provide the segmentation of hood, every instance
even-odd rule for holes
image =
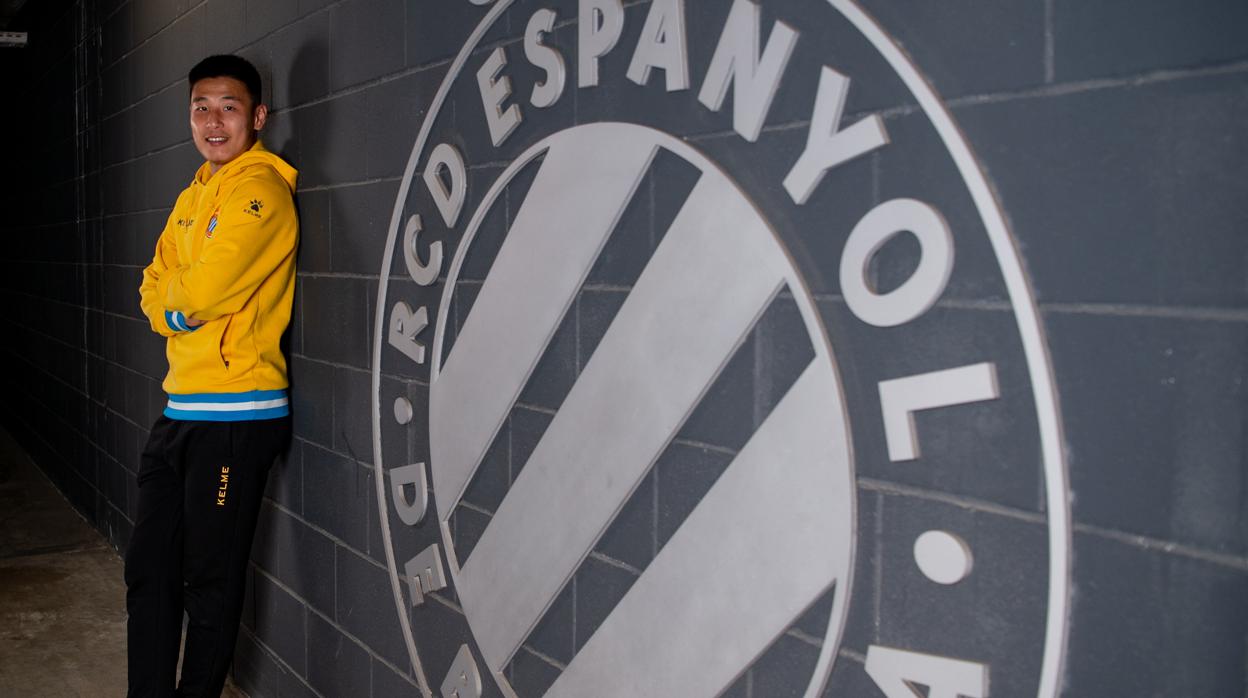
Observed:
[[[218,190],[223,184],[247,174],[253,167],[268,167],[276,171],[287,184],[293,193],[296,187],[297,171],[280,157],[266,149],[258,138],[250,149],[220,168],[215,174],[211,172],[210,164],[206,162],[200,167],[195,176],[195,183],[206,186],[215,186]]]

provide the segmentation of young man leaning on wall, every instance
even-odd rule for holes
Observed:
[[[292,198],[297,172],[263,147],[257,136],[267,120],[258,71],[241,57],[225,55],[206,58],[190,71],[190,125],[195,146],[206,161],[175,203],[140,286],[141,304],[155,332],[166,337],[169,370],[162,387],[168,394],[168,405],[153,427],[140,462],[138,513],[126,557],[129,696],[174,696],[184,610],[189,622],[177,696],[219,696],[232,658],[243,602],[247,561],[269,468],[291,438],[286,362],[278,344],[291,318],[298,225]]]

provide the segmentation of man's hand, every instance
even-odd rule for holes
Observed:
[[[190,317],[186,317],[185,320],[187,327],[197,327],[206,323],[200,320],[195,319]]]

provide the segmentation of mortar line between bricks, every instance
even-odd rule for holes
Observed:
[[[373,560],[365,553],[358,550],[352,545],[327,530],[308,520],[302,515],[295,512],[266,494],[264,500],[271,503],[273,507],[326,538],[342,549],[350,552],[380,569],[389,572],[387,567]]]
[[[730,456],[736,456],[739,452],[732,448],[687,438],[673,437],[672,443],[680,445],[699,449],[719,454]]]
[[[465,616],[463,609],[458,605],[449,599],[442,596],[441,590],[436,590],[425,595],[425,599],[432,598],[437,601],[446,608],[453,611],[461,616]]]
[[[413,677],[395,671],[396,676],[403,680],[411,688],[411,695],[416,696],[421,696],[419,687]],[[383,665],[394,670],[398,669],[393,665],[386,663],[382,660]],[[373,692],[373,698],[390,698],[387,696],[379,696]],[[370,681],[372,678],[372,672],[370,666]],[[376,690],[375,684],[372,690]]]
[[[1125,87],[1135,87],[1187,79],[1248,72],[1248,61],[1241,60],[1215,65],[1190,68],[1156,70],[1129,76],[1098,78],[1039,86],[1025,89],[948,97],[940,97],[942,103],[950,109],[1038,98],[1051,97]],[[841,124],[848,124],[873,115],[886,119],[910,115],[922,111],[918,104],[903,104],[877,109],[843,114]],[[740,135],[733,129],[721,129],[712,131],[684,134],[683,140],[693,142],[731,137],[739,139]],[[764,125],[762,133],[772,133],[810,128],[808,118]]]
[[[375,274],[371,275],[353,272],[299,272],[298,277],[302,279],[310,278],[315,279],[327,278],[332,279],[354,279],[370,281],[378,281],[379,277]]]
[[[1088,524],[1074,523],[1072,528],[1074,532],[1123,543],[1138,548],[1197,560],[1242,571],[1248,571],[1248,556],[1240,556],[1204,550],[1183,543],[1171,542],[1147,536],[1108,529]]]
[[[571,621],[570,634],[571,643],[575,653],[577,647],[582,646],[581,638],[578,637],[578,610],[582,602],[579,596],[581,592],[575,573],[574,572],[569,582],[571,586]],[[587,641],[588,637],[583,639]]]
[[[304,605],[308,612],[315,614],[337,630],[345,637],[357,645],[373,658],[397,673],[403,675],[404,671],[374,651],[372,647],[343,627],[335,620],[330,618],[310,604],[308,600],[297,593],[274,576],[269,571],[252,562],[248,563],[260,574]],[[335,598],[337,594],[337,587],[335,583]]]
[[[13,354],[17,359],[27,365],[38,373],[43,374],[46,380],[53,381],[86,398],[87,394],[82,391],[78,386],[73,385],[56,375],[45,370],[41,367],[20,354]],[[38,404],[44,404],[36,398],[31,398]],[[58,342],[61,340],[53,340]]]
[[[32,84],[37,84],[45,82],[48,76],[54,73],[60,66],[64,62],[71,62],[76,61],[77,57],[76,52],[78,47],[75,47],[63,52],[57,57],[50,61],[50,67],[38,74],[38,79],[33,81]],[[37,92],[33,88],[23,95],[29,99]],[[56,20],[50,24],[55,27]]]
[[[48,296],[42,296],[35,293],[25,291],[14,288],[5,290],[3,295],[7,296],[24,297],[34,299],[42,303],[50,303],[60,305],[66,305],[76,309],[89,310],[88,306],[78,305],[73,302],[59,299]]]
[[[113,311],[106,310],[87,307],[81,307],[86,312],[96,313],[119,320],[124,320],[145,326],[149,326],[150,322],[145,318],[136,317]]]
[[[557,414],[558,410],[543,406],[516,400],[513,404],[513,409],[516,407],[522,408],[532,412],[554,416]]]
[[[59,227],[72,224],[79,225],[86,223],[101,222],[133,216],[159,213],[167,215],[172,207],[167,205],[158,207],[114,212],[103,211],[99,214],[88,217],[49,221],[20,226],[16,226],[10,229],[20,232]],[[295,196],[306,192],[322,192],[381,183],[401,182],[402,178],[387,176],[361,180],[346,181],[327,185],[317,185],[296,189]],[[107,170],[129,164],[133,164],[144,157],[165,152],[178,146],[171,146],[160,150],[150,151],[143,155],[112,163],[93,171],[86,176],[77,176],[49,184],[48,189],[83,182],[90,176],[105,174]],[[68,262],[50,260],[46,263],[67,264],[80,264],[80,262]]]
[[[429,70],[453,63],[453,58],[445,58],[428,63],[402,69],[364,82],[356,83],[330,91],[318,97],[312,98],[298,104],[291,104],[274,113],[279,114],[298,110],[334,101],[339,98],[348,96]]]
[[[98,494],[104,495],[103,500],[106,505],[116,511],[119,516],[127,523],[133,527],[134,521],[129,517],[127,512],[117,506],[104,492],[97,489]]]
[[[200,0],[193,7],[189,7],[175,18],[154,31],[140,42],[132,46],[110,63],[100,66],[100,80],[104,73],[113,68],[122,62],[129,59],[175,24],[187,18],[194,12],[207,4],[207,0]],[[231,53],[240,53],[262,42],[270,36],[304,20],[329,11],[335,6],[340,4],[345,0],[338,0],[300,17],[293,21],[275,28],[258,37],[253,41],[235,48]],[[184,76],[158,87],[153,92],[149,92],[125,107],[111,114],[103,114],[102,119],[111,118],[141,104],[160,92],[182,81]],[[98,30],[101,34],[101,47],[103,43],[102,33],[105,21],[100,21]]]
[[[7,228],[7,230],[16,233],[24,233],[46,229],[78,224],[94,222],[102,218],[79,219],[77,218],[72,219],[53,220],[45,222],[17,225]],[[68,180],[61,185],[63,185],[76,180]],[[17,260],[17,258],[9,258],[12,260]]]
[[[296,358],[313,363],[329,367],[339,368],[365,374],[371,374],[372,368],[365,368],[324,359],[316,358],[302,353],[292,353],[290,359]],[[380,376],[408,385],[417,385],[428,388],[429,384],[427,380],[398,374],[382,372]]]
[[[1045,83],[1052,84],[1055,79],[1055,0],[1043,0],[1044,4],[1044,53],[1043,58]]]
[[[310,446],[337,456],[354,464],[360,468],[369,471],[370,475],[375,469],[376,465],[359,460],[349,453],[343,453],[331,448],[310,440],[303,436],[297,435],[293,435],[292,439],[301,441]]]
[[[62,179],[45,182],[40,188],[48,190],[66,186],[72,183],[82,183],[92,176],[101,174],[106,167],[102,166],[97,169],[81,173],[76,172],[72,176]],[[59,146],[62,141],[72,141],[76,148],[79,146],[78,140],[84,135],[83,131],[63,138],[51,145]],[[62,221],[61,223],[78,223],[93,220],[93,218],[81,218],[76,215],[75,219]],[[56,224],[54,223],[41,223],[33,225],[43,227]]]
[[[632,286],[603,283],[587,283],[582,286],[582,290],[586,291],[605,292],[632,292]]]
[[[16,412],[10,412],[14,418],[25,427],[24,431],[32,435],[41,442],[41,444],[51,452],[55,454],[55,450],[51,445],[29,422]],[[96,487],[94,483],[88,480],[79,473],[71,466],[69,470],[85,482],[94,490],[100,494],[104,493]],[[32,455],[27,452],[27,456],[34,462],[47,477],[48,473],[39,464]],[[44,404],[38,403],[42,407],[48,409]],[[25,447],[23,445],[23,451],[26,451]]]
[[[84,442],[95,447],[112,460],[133,474],[136,472],[127,467],[111,452],[106,449],[103,444],[93,440],[84,432],[58,416],[57,418],[67,431],[73,432],[81,437]],[[121,412],[104,403],[87,398],[88,402],[94,403],[95,409],[101,409],[110,414],[115,418],[132,426],[144,432],[149,432],[150,428],[132,420]],[[29,394],[27,394],[29,400],[37,404],[46,410],[52,412],[50,407]]]
[[[873,596],[871,626],[871,640],[878,640],[881,626],[883,595],[883,551],[884,545],[883,540],[884,498],[883,494],[876,492],[874,501],[875,509],[872,523],[874,528],[872,558],[872,590]]]
[[[166,23],[157,28],[153,32],[138,43],[133,45],[110,64],[101,66],[98,80],[102,78],[104,73],[123,61],[127,59],[152,42],[159,36],[174,25],[184,21],[189,21],[189,17],[207,3],[207,0],[200,0],[193,7],[189,7],[184,11]],[[177,81],[160,86],[155,92],[143,96],[129,106],[132,107],[140,103],[177,82]],[[100,22],[98,30],[102,33],[105,22]],[[101,35],[101,47],[103,47],[103,39]],[[108,118],[113,115],[105,115],[104,118]],[[130,30],[133,30],[133,22]]]
[[[1213,65],[1188,68],[1164,69],[1144,72],[1133,75],[1108,78],[1098,78],[1060,83],[1015,91],[1008,91],[978,95],[968,95],[947,99],[946,104],[951,108],[997,103],[1016,100],[1058,96],[1125,87],[1135,87],[1193,78],[1197,78],[1248,72],[1248,61],[1239,60]],[[908,112],[917,111],[918,107],[911,107]]]
[[[100,360],[109,365],[114,366],[128,373],[156,382],[158,385],[162,383],[164,378],[148,375],[134,368],[127,365],[108,358],[102,355],[89,352],[84,352],[89,356]],[[87,393],[80,391],[80,393],[89,398],[92,397]],[[98,402],[102,405],[107,404],[101,400]],[[165,395],[162,388],[162,395]]]
[[[103,401],[95,400],[87,391],[90,386],[80,386],[72,384],[57,375],[46,370],[23,355],[8,351],[16,360],[29,365],[32,369],[41,374],[45,374],[48,378],[59,383],[88,401],[96,402],[103,406]],[[85,357],[96,358],[151,380],[158,380],[128,367],[65,342],[30,328],[24,328],[33,333],[44,337],[48,340],[65,346],[76,351],[82,351]],[[12,326],[22,327],[14,322]],[[85,372],[89,375],[90,371]]]
[[[243,632],[268,655],[271,660],[280,665],[309,691],[318,698],[325,698],[325,696],[308,684],[305,678],[302,676],[292,667],[272,648],[265,643],[256,632],[247,627],[245,623],[241,623],[239,629]],[[306,625],[305,627],[305,653],[306,651]]]
[[[945,104],[951,107],[982,104],[1039,96],[1050,96],[1111,87],[1144,85],[1150,82],[1176,80],[1186,77],[1224,74],[1248,69],[1248,61],[1232,61],[1222,65],[1151,71],[1131,76],[1111,77],[1044,86],[1039,89],[998,92],[982,95],[964,95],[945,100]],[[291,111],[333,100],[345,96],[451,62],[451,59],[443,59],[419,66],[413,66],[376,79],[345,87],[299,105],[289,105],[281,111]],[[177,17],[109,65],[102,67],[101,74],[129,56],[174,24],[183,19],[201,6],[201,4]],[[883,117],[911,114],[920,108],[916,105],[902,105],[873,112]],[[170,82],[113,114],[102,115],[101,122],[131,109],[181,80]],[[810,121],[797,121],[787,124],[765,127],[764,131],[789,127],[806,127]],[[286,27],[284,25],[239,48],[243,50]],[[332,4],[295,20],[302,21],[321,12],[332,10]],[[706,137],[735,134],[734,130],[690,137]],[[872,112],[846,115],[846,121]],[[509,39],[514,42],[520,39]]]
[[[998,515],[1032,523],[1045,523],[1048,519],[1043,513],[1031,512],[998,504],[977,498],[932,491],[918,487],[870,478],[859,477],[857,481],[860,488],[866,491],[876,492],[887,495],[899,495],[948,504],[973,511]]]
[[[1248,322],[1248,309],[1209,307],[1175,306],[1156,306],[1121,304],[1079,303],[1040,303],[1039,307],[1042,313],[1065,314],[1077,314],[1130,317],[1172,318],[1224,322]]]
[[[566,670],[567,665],[539,651],[527,643],[522,645],[522,649],[539,659],[562,671]]]
[[[105,221],[115,218],[122,218],[135,215],[140,215],[156,213],[168,214],[172,210],[172,206],[166,206],[157,208],[141,209],[112,213],[101,213],[100,220]],[[102,168],[97,174],[103,174],[105,168]]]
[[[76,435],[86,444],[100,451],[103,456],[116,463],[131,475],[137,475],[137,467],[132,470],[113,453],[107,450],[103,444],[92,439],[89,434],[64,420],[60,420],[65,426],[66,430]],[[151,431],[130,420],[123,415],[100,403],[95,403],[95,407],[116,415],[120,421],[128,423],[141,431]],[[47,406],[36,401],[41,406],[50,411]]]
[[[4,260],[5,265],[11,264],[15,266],[27,266],[44,265],[58,267],[81,267],[90,268],[108,266],[141,269],[146,267],[138,265],[124,265],[111,263],[88,261],[33,260],[8,259],[10,260]],[[10,289],[6,292],[13,293],[21,293],[40,298],[44,297],[14,289]]]
[[[329,184],[314,185],[302,188],[296,189],[296,195],[308,192],[323,192],[382,183],[401,182],[403,176],[389,176]]]
[[[127,5],[131,4],[131,0],[126,0],[126,1],[118,4],[107,16],[101,17],[99,23],[100,27],[119,12]]]
[[[1076,522],[1073,526],[1074,531],[1122,542],[1141,548],[1179,555],[1238,569],[1248,570],[1248,557],[1238,556],[1203,550],[1182,543],[1170,542],[1137,534],[1127,533]],[[866,478],[858,478],[861,489],[887,494],[908,496],[950,504],[975,511],[1000,515],[1032,523],[1044,523],[1048,520],[1045,514],[1024,511],[973,498],[926,491],[919,488]]]
[[[463,507],[468,510],[487,516],[492,517],[494,516],[494,512],[484,507],[475,504],[462,498],[456,505],[456,509]]]
[[[189,144],[193,144],[191,138],[187,137],[169,145],[161,146],[139,153],[135,154],[128,158],[110,162],[107,164],[102,164],[100,169],[96,174],[102,175],[107,170],[113,168],[132,164],[140,160],[145,158],[164,154]]]
[[[115,454],[105,449],[103,445],[89,438],[87,434],[69,424],[63,420],[59,420],[65,425],[66,430],[75,434],[85,443],[99,451],[102,455],[106,457],[121,468],[128,474],[132,476],[137,474],[118,459]],[[31,425],[24,420],[21,420],[23,425],[51,450],[51,445],[38,434]],[[36,401],[44,410],[52,411],[47,406]],[[121,512],[128,522],[130,520],[126,512]],[[102,491],[92,485],[93,489],[102,494]]]
[[[96,307],[78,304],[74,302],[59,299],[48,296],[43,296],[14,289],[9,291],[5,295],[11,294],[15,296],[22,296],[35,299],[42,303],[47,303],[64,306],[89,313],[96,313],[120,319],[125,319],[144,324],[148,324],[146,319],[106,310],[101,307]],[[86,347],[74,347],[85,349]]]
[[[119,363],[102,355],[94,353],[82,347],[68,343],[61,339],[46,333],[36,328],[14,322],[10,325],[24,329],[70,349],[77,351],[82,351],[84,355],[99,359],[132,373],[151,380],[161,381],[161,378],[148,375],[124,364]],[[88,396],[86,392],[59,377],[44,370],[38,365],[19,354],[13,353],[40,372],[47,374],[53,379],[83,395]]]
[[[1044,314],[1079,314],[1105,316],[1169,318],[1227,322],[1248,322],[1248,308],[1216,307],[1151,305],[1119,303],[1089,303],[1039,302],[1036,307]],[[936,302],[933,307],[952,309],[963,309],[993,311],[1012,311],[1014,305],[1008,301],[963,299],[946,299]],[[844,303],[844,296],[837,294],[819,293],[811,295],[815,301]]]
[[[1040,311],[1057,315],[1088,315],[1134,317],[1178,318],[1182,320],[1225,322],[1248,322],[1248,311],[1236,308],[1122,305],[1122,303],[1040,303]],[[144,318],[49,297],[37,297],[40,301],[136,323],[145,323]],[[1000,301],[968,301],[948,300],[936,303],[937,307],[1000,311],[1011,311],[1011,303]],[[326,360],[293,352],[292,357],[360,372],[369,372],[371,369]],[[17,326],[79,352],[82,348],[43,331],[38,327],[11,322]],[[300,277],[317,278],[373,278],[364,276],[333,272],[301,272]],[[93,352],[84,350],[87,356],[92,356],[152,379],[159,380]],[[387,377],[403,382],[414,382],[427,386],[426,381],[393,373],[382,373]],[[814,296],[816,301],[845,302],[841,296],[821,293]],[[138,268],[108,263],[82,263],[82,266],[121,268]],[[722,449],[708,443],[688,442],[689,446]],[[30,293],[10,290],[12,296],[37,298]],[[554,413],[546,407],[519,405],[540,412]],[[49,262],[64,266],[71,262]]]
[[[787,636],[797,640],[815,648],[822,648],[823,644],[823,639],[807,633],[796,627],[787,628],[784,634]]]
[[[853,650],[846,648],[842,648],[837,651],[838,656],[863,664],[865,664],[866,659],[865,655],[859,653]]]
[[[56,415],[54,415],[67,431],[79,436],[84,443],[94,447],[111,460],[131,474],[137,474],[118,459],[115,454],[107,450],[102,443],[95,441],[85,432]],[[89,402],[97,409],[101,409],[123,422],[127,423],[142,431],[149,431],[149,429],[135,422],[124,415],[103,403],[88,398]],[[50,407],[31,394],[23,393],[32,402],[47,411],[52,412]],[[36,433],[33,426],[19,417],[17,419],[21,420],[29,432]]]
[[[455,58],[451,56],[412,66],[366,81],[346,86],[298,104],[289,105],[272,113],[278,114],[324,103],[422,72],[450,64]],[[260,43],[269,37],[295,24],[329,11],[346,1],[338,0],[298,18],[292,22],[276,28],[248,43],[238,47],[234,52],[242,52]],[[128,58],[171,26],[189,15],[208,0],[201,2],[158,30],[111,63],[101,67],[101,74]],[[114,117],[141,104],[162,91],[181,82],[183,77],[161,86],[118,111],[102,116],[101,121]],[[506,46],[522,43],[523,36],[504,38],[480,47],[474,51],[474,55],[490,51],[499,46]],[[650,0],[636,0],[622,3],[625,8],[641,4]],[[576,23],[574,18],[561,23],[557,28]]]
[[[411,280],[410,274],[402,273],[391,273],[385,277],[388,282],[406,282]],[[484,280],[460,279],[456,281],[457,287],[478,286],[483,286]],[[448,278],[444,275],[440,275],[431,286],[440,284],[445,285]],[[381,276],[375,276],[369,280],[380,280]]]
[[[466,169],[470,172],[495,169],[504,169],[512,163],[508,161],[488,160],[466,165]],[[423,174],[423,169],[413,174]]]
[[[607,555],[596,550],[591,550],[587,556],[612,567],[629,572],[636,576],[640,576],[643,571],[629,564]]]
[[[291,358],[297,358],[314,363],[329,367],[344,369],[359,373],[371,373],[370,369],[324,359],[317,358],[299,353],[292,353]]]

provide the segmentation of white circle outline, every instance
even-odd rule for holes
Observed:
[[[940,99],[897,43],[853,0],[828,0],[875,48],[904,83],[934,127],[967,186],[985,228],[1004,279],[1024,350],[1037,416],[1045,476],[1047,526],[1049,530],[1048,593],[1045,645],[1037,698],[1051,698],[1057,695],[1067,647],[1071,528],[1063,434],[1048,346],[1026,273],[999,204],[965,138]],[[426,698],[433,696],[418,656],[402,596],[391,543],[381,446],[380,400],[381,350],[387,285],[393,260],[394,243],[417,163],[451,87],[479,41],[514,0],[497,0],[462,46],[433,98],[408,160],[392,214],[380,272],[375,312],[371,398],[375,479],[380,521],[395,604],[417,681]]]

